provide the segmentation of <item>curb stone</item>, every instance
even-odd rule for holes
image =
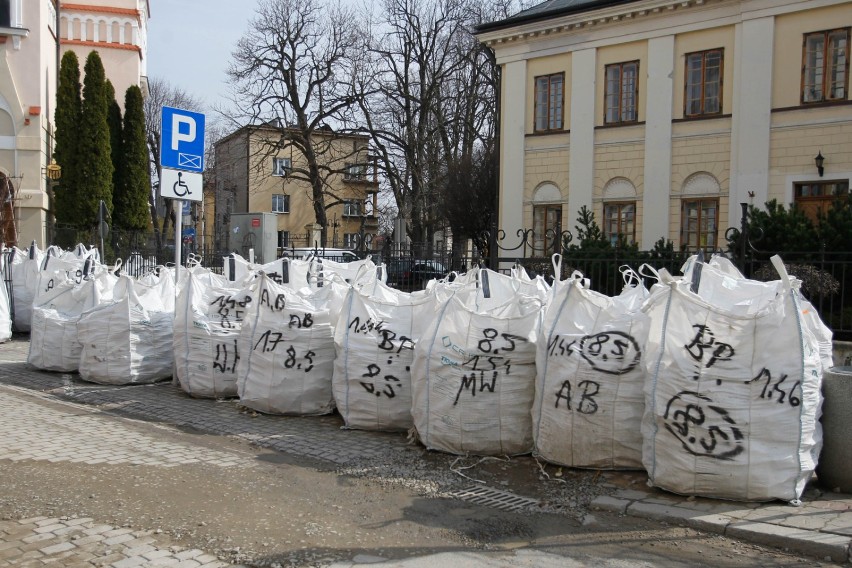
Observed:
[[[654,520],[681,523],[694,529],[718,534],[748,542],[772,547],[842,563],[852,562],[852,537],[761,522],[742,521],[723,514],[705,512],[673,505],[663,505],[642,500],[633,500],[607,496],[600,496],[592,501],[590,508]]]

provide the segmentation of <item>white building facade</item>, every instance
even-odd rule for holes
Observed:
[[[132,83],[146,87],[146,43],[149,8],[147,0],[90,0],[85,4],[60,3],[56,0],[0,0],[0,242],[24,246],[34,240],[42,247],[49,241],[50,213],[49,184],[47,170],[53,151],[53,127],[58,62],[62,52],[69,49],[77,51],[82,67],[89,52],[96,49],[102,58],[107,76],[113,83],[119,104],[123,106],[124,92]],[[57,5],[60,12],[57,20]]]

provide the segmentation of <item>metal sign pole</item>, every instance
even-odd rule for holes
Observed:
[[[175,284],[177,289],[179,279],[179,269],[181,265],[182,255],[181,244],[182,222],[182,200],[174,199],[173,201],[173,205],[175,216]]]

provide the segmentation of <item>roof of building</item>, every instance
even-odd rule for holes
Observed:
[[[506,19],[481,24],[476,27],[476,32],[479,33],[497,30],[520,24],[544,20],[564,15],[586,12],[605,7],[636,2],[640,0],[545,0],[545,1],[520,12]]]

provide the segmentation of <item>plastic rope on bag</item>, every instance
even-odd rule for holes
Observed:
[[[197,274],[190,269],[187,274],[185,283],[179,293],[175,311],[174,342],[175,371],[181,388],[191,396],[207,398],[218,398],[235,397],[237,393],[237,366],[241,356],[239,348],[239,335],[251,297],[249,289],[229,288],[221,277],[205,273]]]
[[[612,298],[586,288],[581,277],[554,283],[554,293],[545,315],[537,351],[536,397],[533,412],[535,453],[547,461],[571,467],[610,469],[642,469],[642,438],[640,428],[645,404],[643,390],[645,375],[642,357],[648,326],[647,316],[639,310],[648,294],[638,277],[628,268],[624,291],[618,296]]]
[[[645,389],[646,409],[643,421],[643,462],[649,474],[649,483],[676,493],[750,501],[798,499],[815,468],[822,437],[820,422],[822,368],[818,339],[802,319],[802,299],[776,256],[773,261],[783,278],[765,285],[782,292],[744,314],[707,302],[676,281],[653,293],[644,309],[651,319],[645,357],[648,378]],[[740,294],[733,289],[734,304]],[[726,303],[717,295],[716,302]]]
[[[78,340],[82,347],[79,368],[81,378],[91,382],[116,385],[149,383],[172,377],[173,351],[173,312],[165,309],[160,295],[151,293],[138,294],[136,289],[145,287],[127,276],[121,276],[114,290],[112,303],[95,307],[83,313],[77,324]]]
[[[335,335],[336,357],[333,378],[334,394],[338,409],[348,428],[387,431],[409,430],[413,425],[411,413],[412,401],[411,370],[414,347],[434,313],[429,295],[422,292],[409,294],[392,289],[383,284],[375,283],[360,290],[354,287],[350,288],[344,301]]]
[[[41,279],[48,284],[39,293],[34,302],[28,362],[38,369],[67,372],[73,372],[78,370],[82,348],[78,340],[77,323],[82,313],[89,309],[112,300],[112,293],[116,280],[114,276],[102,268],[94,275],[84,279],[79,283],[66,276],[64,272],[58,272],[50,279]]]
[[[334,408],[332,393],[332,370],[334,358],[333,328],[328,307],[313,302],[310,296],[305,296],[276,283],[262,272],[252,289],[252,300],[248,306],[240,337],[240,361],[238,367],[238,394],[243,405],[265,413],[295,415],[317,415],[331,413]]]
[[[537,299],[518,295],[502,305],[479,311],[456,294],[438,308],[437,315],[426,329],[415,349],[415,357],[412,369],[413,397],[412,412],[417,433],[426,447],[456,454],[513,455],[528,453],[533,448],[531,412],[535,387],[535,346],[541,321],[542,302]]]

